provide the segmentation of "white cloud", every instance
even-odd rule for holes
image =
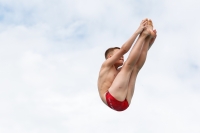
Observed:
[[[105,132],[127,133],[136,132],[142,133],[146,132],[155,133],[166,132],[197,133],[200,131],[199,126],[200,112],[199,99],[200,95],[199,72],[200,62],[198,32],[200,19],[196,17],[199,3],[197,0],[187,1],[142,1],[138,2],[129,0],[123,1],[97,1],[87,0],[83,1],[79,0],[73,1],[65,0],[53,1],[26,1],[0,0],[0,43],[1,47],[0,52],[0,103],[1,107],[0,112],[0,131],[6,133],[17,132],[24,133],[47,132],[51,133],[64,132],[84,132],[82,133],[94,132],[98,133]],[[97,89],[97,78],[100,66],[104,59],[104,52],[108,47],[117,46],[121,46],[131,35],[139,25],[140,21],[146,17],[152,18],[154,25],[158,32],[157,40],[150,50],[145,64],[138,76],[134,97],[129,109],[121,113],[113,111],[109,108],[100,100]]]

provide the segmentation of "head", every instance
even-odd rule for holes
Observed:
[[[105,58],[107,59],[111,57],[117,52],[121,49],[118,47],[113,47],[108,49],[107,49],[105,53]],[[118,61],[116,61],[115,65],[119,66],[118,67],[122,65],[123,65],[124,59],[123,55]]]

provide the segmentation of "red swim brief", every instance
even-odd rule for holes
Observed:
[[[106,93],[106,97],[107,105],[112,109],[113,109],[117,111],[122,111],[128,108],[129,106],[128,101],[126,99],[123,101],[122,102],[117,100],[108,92]]]

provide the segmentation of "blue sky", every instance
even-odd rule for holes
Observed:
[[[200,20],[198,16],[200,2],[197,0],[183,1],[162,0],[144,1],[137,1],[127,0],[123,1],[89,0],[76,0],[72,1],[66,0],[37,0],[31,1],[20,0],[16,1],[12,0],[0,0],[0,84],[0,132],[5,133],[42,133],[46,132],[51,133],[78,133],[76,132],[88,133],[92,132],[99,133],[105,132],[126,133],[130,133],[134,132],[141,133],[170,133],[186,133],[190,132],[195,133],[200,133],[200,101],[200,55],[199,26]],[[104,59],[104,51],[109,47],[116,46],[120,47],[135,31],[138,27],[141,20],[147,17],[152,19],[154,23],[154,27],[158,32],[158,37],[154,44],[150,50],[145,64],[138,76],[135,91],[132,102],[128,110],[120,113],[112,110],[105,106],[100,99],[97,89],[97,81],[99,69]]]

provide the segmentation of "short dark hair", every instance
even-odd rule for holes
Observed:
[[[105,58],[107,59],[108,54],[112,52],[116,49],[121,49],[118,47],[110,47],[112,48],[108,48],[105,52]]]

